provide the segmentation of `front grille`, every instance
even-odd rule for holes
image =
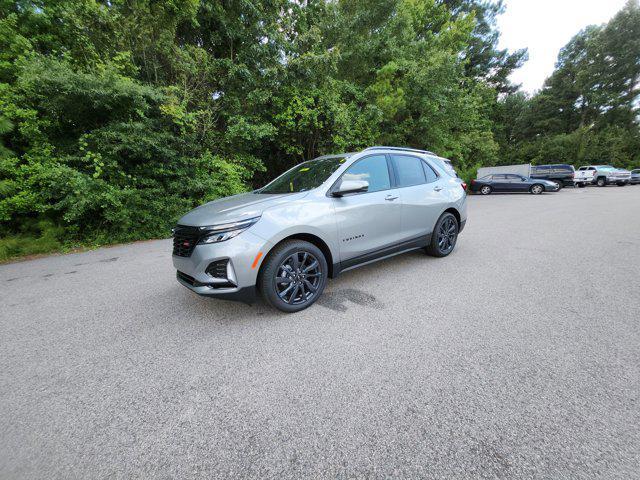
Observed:
[[[177,271],[176,275],[178,279],[180,279],[184,281],[192,286],[196,287],[206,285],[199,282],[192,277],[180,271]]]
[[[173,247],[173,255],[184,257],[190,257],[200,238],[200,233],[199,228],[179,225],[174,228]]]
[[[227,270],[228,258],[223,260],[218,260],[211,263],[207,268],[206,273],[215,278],[222,279],[227,279]]]

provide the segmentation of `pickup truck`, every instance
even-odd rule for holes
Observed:
[[[582,188],[588,184],[595,184],[600,187],[603,187],[610,184],[616,184],[623,187],[629,183],[631,175],[629,171],[622,169],[618,169],[609,165],[591,165],[589,166],[582,166],[575,172],[574,181],[577,186]]]

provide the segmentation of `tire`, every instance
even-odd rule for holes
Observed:
[[[543,193],[545,190],[543,185],[537,184],[535,184],[530,187],[530,193],[536,195]]]
[[[627,184],[623,182],[620,182],[616,184],[619,185],[617,186],[623,187]]]
[[[327,282],[328,274],[328,265],[323,253],[319,248],[308,242],[300,240],[288,240],[278,245],[269,253],[262,266],[257,283],[259,291],[266,302],[277,309],[289,313],[300,311],[312,305],[321,295]],[[275,278],[286,279],[286,281],[278,282]],[[316,268],[308,269],[316,264]],[[295,269],[296,259],[298,267]]]
[[[480,188],[480,193],[483,195],[488,195],[492,193],[492,187],[488,186],[489,185],[485,185]]]
[[[604,177],[599,177],[596,181],[596,185],[599,187],[605,187],[606,185],[606,178]]]
[[[585,188],[586,186],[586,184],[584,183],[578,183],[578,187],[581,188]]]
[[[563,182],[559,180],[555,180],[555,182],[558,186],[558,190],[562,189],[564,186]]]
[[[430,243],[425,249],[426,253],[431,256],[438,257],[444,257],[449,255],[454,249],[456,244],[459,231],[459,227],[458,222],[455,216],[449,212],[445,212],[437,221],[431,237]]]

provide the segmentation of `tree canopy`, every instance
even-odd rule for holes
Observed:
[[[509,81],[509,74],[526,60],[526,51],[499,50],[496,19],[504,7],[502,1],[474,0],[250,0],[0,0],[0,258],[81,243],[102,243],[165,236],[180,214],[202,202],[254,188],[300,161],[323,154],[353,150],[378,143],[426,148],[452,159],[462,175],[472,175],[478,166],[526,161],[579,163],[593,159],[629,166],[639,161],[638,92],[640,60],[640,9],[634,0],[606,25],[590,27],[578,34],[560,53],[556,70],[540,92],[530,98]]]

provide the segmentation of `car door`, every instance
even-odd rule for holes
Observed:
[[[427,234],[431,233],[442,210],[442,205],[447,202],[444,180],[438,176],[432,167],[420,157],[412,155],[400,154],[392,154],[390,157],[397,185],[402,201],[401,227],[402,233],[402,242],[420,238],[424,238]]]
[[[351,180],[366,180],[369,184],[368,191],[344,196],[333,199],[337,222],[341,261],[353,259],[384,248],[400,241],[401,231],[401,201],[399,192],[392,188],[390,165],[385,154],[378,154],[361,158],[348,168],[338,181]]]
[[[507,186],[507,190],[513,192],[520,192],[527,191],[531,184],[527,179],[518,175],[512,174],[505,174],[505,181]]]
[[[508,186],[506,179],[505,174],[492,174],[491,184],[492,188],[495,192],[499,192],[508,191],[509,184]]]

